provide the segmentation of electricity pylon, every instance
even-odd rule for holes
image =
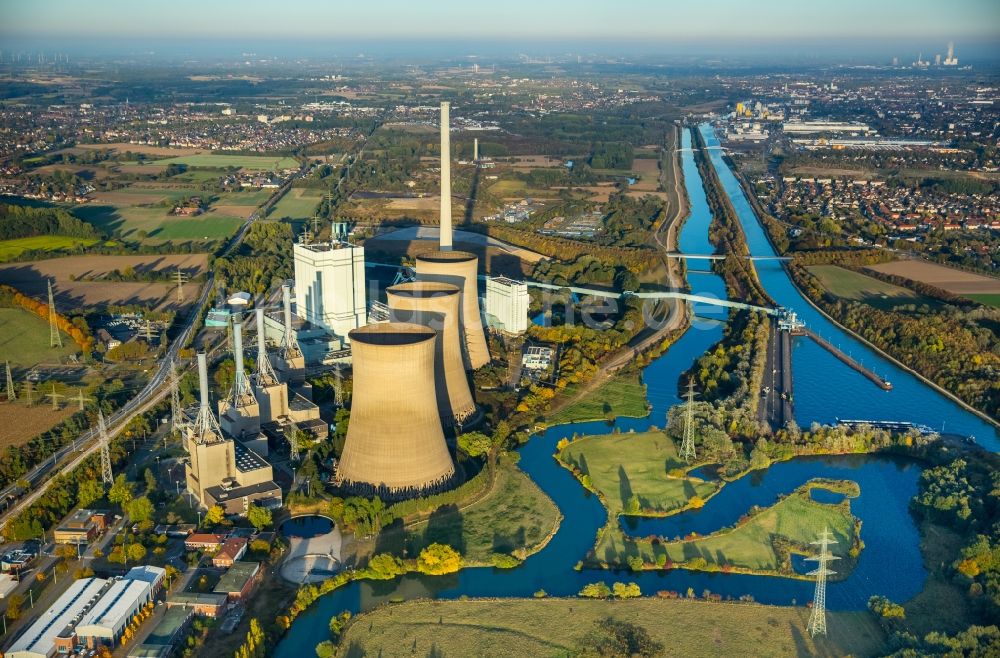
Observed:
[[[183,284],[185,283],[185,274],[178,268],[175,272],[175,280],[177,287],[177,301],[181,304],[184,300]]]
[[[816,576],[816,582],[813,606],[807,628],[813,638],[818,634],[827,635],[825,607],[827,576],[837,573],[827,568],[827,563],[840,558],[829,553],[829,545],[836,544],[829,532],[825,527],[818,541],[810,542],[821,547],[818,555],[806,558],[808,560],[817,562],[817,568],[807,574]]]
[[[344,407],[344,400],[342,376],[341,370],[338,366],[335,370],[335,378],[334,389],[335,405],[338,407]]]
[[[298,439],[299,431],[297,425],[292,421],[288,425],[289,436],[288,436],[290,447],[290,460],[297,461],[300,459],[299,441]]]
[[[11,369],[10,366],[9,361],[5,361],[6,371],[6,387],[7,397],[8,401],[16,401],[16,394],[14,388]]]
[[[45,395],[48,397],[52,400],[52,411],[59,411],[59,399],[65,397],[65,396],[56,392],[55,385],[53,381],[52,385],[52,392]]]
[[[694,408],[694,399],[693,378],[688,384],[687,401],[685,411],[685,418],[684,433],[681,448],[681,457],[686,463],[690,463],[696,459],[696,452],[694,444],[694,420],[693,416]]]
[[[79,407],[79,411],[84,411],[86,402],[93,401],[93,399],[85,396],[82,389],[78,389],[78,395],[75,399],[78,401]]]
[[[59,332],[51,279],[47,281],[48,285],[48,310],[50,330],[50,347],[57,347],[61,348],[63,346],[61,336]]]
[[[26,397],[26,401],[28,406],[32,406],[34,401],[33,400],[33,385],[30,380],[26,380],[24,388],[24,392]]]
[[[99,410],[98,421],[98,427],[100,447],[100,458],[102,474],[102,480],[105,485],[111,486],[114,481],[111,464],[109,442],[107,431],[104,419],[103,412]]]

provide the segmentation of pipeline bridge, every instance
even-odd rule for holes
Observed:
[[[723,260],[733,256],[722,254],[690,254],[678,252],[667,252],[665,255],[670,258],[678,258],[688,260]],[[739,256],[739,258],[752,261],[789,261],[792,257],[784,256],[753,256],[748,255],[744,256]]]
[[[708,304],[723,307],[761,312],[774,316],[783,315],[784,309],[758,306],[735,301],[677,291],[640,292],[607,290],[561,285],[525,280],[527,286],[541,289],[557,291],[567,291],[582,296],[588,296],[609,299],[618,299],[632,297],[642,299],[678,299],[697,304]],[[404,281],[413,280],[415,276],[415,272],[412,267],[373,262],[365,262],[366,267],[383,267],[396,269],[397,273],[393,285]],[[479,280],[485,280],[490,277],[484,275],[479,275]]]

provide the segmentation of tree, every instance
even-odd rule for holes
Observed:
[[[575,654],[584,658],[642,658],[663,655],[664,648],[662,644],[652,639],[644,628],[630,623],[607,617],[600,622],[598,626],[587,634],[580,642],[580,652]]]
[[[417,559],[417,567],[420,572],[431,575],[440,575],[454,572],[459,570],[461,566],[461,555],[449,545],[437,543],[433,543],[422,550]]]
[[[596,582],[584,586],[579,593],[579,596],[587,598],[609,598],[611,595],[611,589],[603,582]]]
[[[206,511],[204,522],[208,525],[217,525],[222,522],[225,516],[225,511],[220,505],[214,505]]]
[[[158,483],[156,477],[151,469],[147,468],[144,473],[144,478],[146,486],[146,495],[151,495],[158,490]]]
[[[19,594],[13,594],[7,598],[6,618],[13,621],[20,618],[24,601],[24,597]]]
[[[480,432],[470,432],[462,434],[458,438],[458,447],[464,452],[472,457],[478,457],[488,452],[491,446],[491,438]]]
[[[112,503],[120,505],[123,509],[133,498],[133,491],[132,484],[127,481],[124,474],[119,474],[115,479],[113,484],[110,489],[108,495],[108,500]]]
[[[77,505],[82,508],[87,507],[104,496],[104,492],[103,483],[91,478],[80,481],[77,491]]]
[[[637,583],[625,583],[615,582],[612,587],[612,593],[617,598],[635,598],[641,596],[641,591]]]
[[[380,553],[372,557],[369,561],[367,571],[368,577],[375,579],[388,580],[402,574],[406,571],[405,567],[400,559],[388,553]]]
[[[272,513],[269,509],[255,505],[249,505],[247,512],[247,518],[252,525],[259,531],[271,525],[273,521]]]
[[[129,560],[135,562],[139,562],[143,560],[147,553],[146,547],[137,542],[128,545],[126,552],[126,554]]]
[[[124,510],[130,519],[136,523],[141,523],[150,520],[155,512],[155,508],[151,501],[145,496],[141,496],[130,501],[124,505]]]

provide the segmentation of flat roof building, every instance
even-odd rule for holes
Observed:
[[[517,335],[526,332],[528,327],[528,315],[530,300],[526,283],[501,276],[488,278],[486,282],[486,315],[496,319],[496,328],[503,332]]]
[[[235,602],[247,598],[253,589],[263,576],[259,562],[236,562],[220,579],[212,593],[226,595],[229,601]]]
[[[152,601],[155,594],[154,584],[144,579],[134,580],[127,577],[113,582],[110,588],[102,595],[100,599],[81,619],[76,628],[76,633],[81,642],[93,648],[101,644],[115,647],[130,622],[146,605]],[[149,570],[157,567],[144,567]]]
[[[63,521],[54,531],[54,539],[55,543],[72,544],[87,544],[98,536],[106,526],[106,518],[105,513],[87,509],[78,509]]]
[[[61,646],[70,646],[75,638],[74,628],[76,619],[86,612],[100,595],[109,581],[98,578],[85,578],[76,581],[30,626],[20,636],[5,653],[6,658],[50,658],[57,653],[57,640]]]
[[[342,339],[346,339],[351,330],[364,326],[367,321],[367,301],[365,281],[364,248],[346,242],[334,240],[330,242],[297,243],[293,246],[295,279],[296,315],[304,320],[327,329]]]

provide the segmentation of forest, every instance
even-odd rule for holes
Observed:
[[[62,209],[47,207],[33,207],[0,203],[0,240],[4,240],[45,235],[58,235],[72,237],[96,239],[102,237],[92,225],[77,218]]]

